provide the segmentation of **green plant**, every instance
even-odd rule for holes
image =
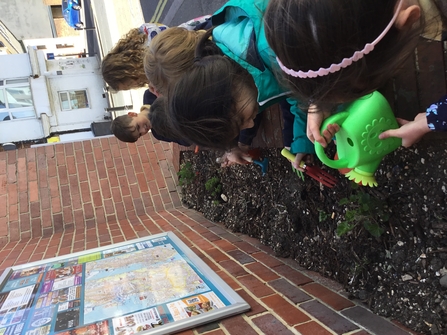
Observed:
[[[215,176],[206,181],[205,185],[205,189],[209,192],[210,192],[213,197],[219,197],[222,191],[222,186],[220,182],[220,179],[216,176]]]
[[[348,198],[344,198],[339,201],[339,205],[346,205],[347,209],[345,215],[344,221],[340,222],[336,230],[337,235],[340,236],[352,231],[360,222],[368,232],[375,237],[379,237],[383,234],[384,230],[380,225],[381,222],[386,222],[389,218],[389,214],[387,210],[387,206],[385,202],[361,190],[359,190]]]
[[[326,212],[322,210],[318,210],[319,214],[319,222],[323,222],[329,218],[330,217]]]
[[[178,173],[177,173],[180,186],[187,185],[191,184],[194,180],[195,179],[195,175],[190,162],[187,162],[182,164]]]

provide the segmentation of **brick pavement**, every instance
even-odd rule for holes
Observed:
[[[184,335],[201,334],[213,335],[288,334],[322,335],[337,334],[361,335],[370,334],[391,335],[412,334],[397,324],[373,314],[362,306],[346,298],[341,286],[316,274],[302,269],[293,260],[274,257],[271,249],[263,245],[256,239],[226,230],[223,225],[206,220],[201,214],[182,207],[176,187],[175,169],[172,164],[179,151],[147,136],[135,144],[124,144],[111,137],[0,153],[0,271],[7,267],[111,244],[166,231],[172,231],[250,304],[251,311],[180,333]]]

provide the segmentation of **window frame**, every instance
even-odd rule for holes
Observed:
[[[34,106],[34,102],[30,83],[29,78],[25,77],[20,78],[16,78],[4,79],[0,80],[0,97],[6,101],[2,101],[5,107],[0,109],[0,114],[9,114],[3,117],[0,122],[9,121],[14,121],[30,119],[36,119],[37,117]],[[8,99],[8,89],[25,88],[25,87],[29,89],[31,105],[30,106],[10,107],[11,102]],[[22,117],[17,117],[18,114],[24,112],[27,114],[33,114],[28,116]]]
[[[75,110],[85,109],[89,109],[91,108],[90,99],[88,91],[88,89],[84,88],[86,89],[76,89],[57,91],[61,111],[63,112]],[[72,101],[70,98],[70,93],[72,93],[76,94],[76,92],[83,92],[86,100],[86,106],[82,107],[73,108]],[[67,109],[64,106],[64,102],[67,101],[69,105]],[[66,95],[66,100],[62,100],[62,95]]]

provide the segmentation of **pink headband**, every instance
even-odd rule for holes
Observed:
[[[325,76],[330,73],[334,73],[341,70],[341,68],[345,68],[355,62],[359,60],[374,49],[375,45],[383,38],[390,29],[396,20],[402,6],[404,0],[400,0],[397,8],[390,22],[384,30],[372,43],[366,44],[364,48],[360,51],[356,51],[350,58],[344,58],[341,62],[337,64],[333,64],[328,68],[321,68],[317,71],[310,70],[306,72],[300,71],[295,71],[284,66],[277,56],[276,59],[282,71],[289,75],[294,77],[305,78],[314,78],[320,76]]]

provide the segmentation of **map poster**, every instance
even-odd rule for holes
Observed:
[[[159,334],[170,334],[217,320],[246,311],[251,307],[180,240],[171,231],[143,238],[32,263],[16,266],[6,269],[0,278],[0,335],[133,335],[138,333]]]

